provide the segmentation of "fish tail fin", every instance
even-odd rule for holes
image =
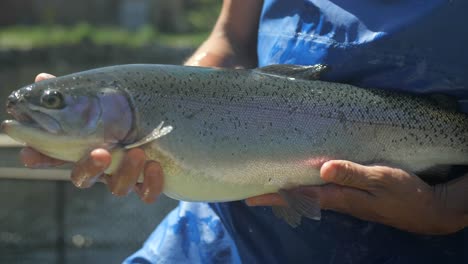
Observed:
[[[296,227],[300,225],[302,217],[304,217],[315,220],[321,220],[321,213],[320,204],[318,196],[314,196],[310,193],[305,194],[297,191],[279,190],[278,192],[287,203],[289,205],[285,207],[281,206],[273,206],[272,209],[274,214],[279,218],[284,220],[293,227]]]

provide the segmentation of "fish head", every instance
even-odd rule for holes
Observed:
[[[111,149],[126,139],[132,129],[134,116],[130,101],[125,90],[120,88],[116,82],[102,77],[77,75],[71,75],[63,77],[49,79],[32,84],[12,92],[8,98],[6,106],[7,112],[13,116],[15,120],[7,120],[2,123],[2,130],[11,137],[26,144],[47,155],[64,160],[75,161],[80,158],[85,152],[97,147]]]

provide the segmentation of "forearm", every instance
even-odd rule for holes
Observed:
[[[258,22],[262,4],[262,0],[224,0],[220,15],[212,32],[209,37],[186,62],[185,65],[200,66],[225,67],[236,67],[251,68],[257,66],[256,44],[257,40]]]

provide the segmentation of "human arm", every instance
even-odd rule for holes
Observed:
[[[430,186],[417,177],[399,169],[383,166],[364,166],[348,161],[332,160],[323,164],[321,168],[321,177],[327,184],[323,186],[299,187],[300,192],[309,193],[315,197],[319,197],[322,209],[332,210],[352,215],[360,219],[377,222],[411,232],[423,234],[447,234],[455,232],[468,226],[468,196],[466,192],[468,188],[468,175],[444,184]],[[278,194],[268,194],[251,198],[246,201],[250,205],[286,205]]]
[[[259,0],[224,0],[221,12],[215,25],[211,33],[208,38],[185,63],[185,65],[196,66],[204,66],[233,68],[237,67],[246,68],[256,67],[257,63],[257,55],[256,51],[258,24],[260,14],[263,1]]]

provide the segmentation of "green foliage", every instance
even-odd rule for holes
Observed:
[[[63,26],[57,25],[47,26],[43,25],[39,26],[16,26],[4,28],[0,28],[0,49],[20,48],[25,49],[36,47],[45,47],[65,45],[70,45],[82,43],[91,43],[97,45],[119,45],[133,47],[141,47],[156,44],[160,44],[174,46],[186,46],[191,47],[199,45],[209,33],[205,32],[201,33],[177,34],[163,34],[158,32],[151,26],[145,26],[136,31],[129,31],[118,27],[102,26],[96,27],[85,23],[81,23],[74,26]]]
[[[218,16],[222,3],[220,0],[191,0],[183,2],[183,10],[177,19],[185,25],[181,31],[183,34],[169,33],[174,31],[169,29],[167,33],[158,31],[157,25],[149,25],[141,27],[138,31],[132,31],[126,30],[117,26],[99,26],[86,23],[78,23],[72,26],[53,24],[56,16],[53,6],[47,7],[41,15],[44,24],[29,26],[12,26],[4,28],[0,28],[0,49],[21,48],[45,47],[65,45],[74,45],[82,43],[89,43],[97,45],[120,45],[134,47],[141,47],[155,44],[159,44],[175,46],[187,46],[192,47],[201,44],[211,30]]]
[[[198,0],[192,2],[192,6],[188,5],[186,18],[194,31],[210,31],[214,25],[221,9],[222,1],[218,0]]]

